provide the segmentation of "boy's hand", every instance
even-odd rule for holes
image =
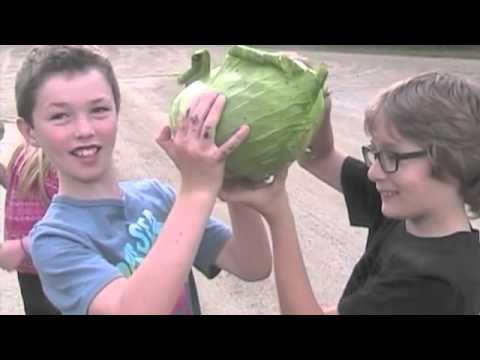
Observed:
[[[249,127],[245,125],[239,128],[235,134],[219,147],[215,143],[215,130],[220,119],[226,100],[224,96],[209,90],[202,94],[194,100],[186,115],[181,121],[174,133],[169,127],[164,128],[157,141],[175,163],[182,176],[182,190],[190,192],[200,191],[207,192],[216,196],[221,187],[224,177],[225,159],[248,137]]]
[[[276,212],[282,208],[281,203],[288,198],[285,185],[288,172],[289,164],[285,169],[280,172],[271,183],[233,182],[226,181],[219,194],[220,199],[226,202],[240,203],[250,207],[256,210],[266,218],[267,220],[274,216]]]

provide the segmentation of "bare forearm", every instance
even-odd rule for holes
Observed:
[[[325,118],[320,132],[316,134],[313,142],[311,145],[311,150],[315,157],[321,158],[326,156],[334,150],[335,144],[333,130],[330,119],[330,114],[328,114],[327,118]]]
[[[313,137],[309,153],[301,157],[298,162],[306,170],[319,179],[323,181],[338,191],[342,193],[341,178],[341,169],[346,156],[336,150],[332,126],[330,117],[331,107],[331,103],[328,96],[326,100],[325,116],[323,123],[319,131]]]
[[[9,240],[3,243],[0,243],[0,269],[7,271],[13,271],[17,269],[25,259],[27,256],[23,248],[21,239],[15,240]]]
[[[268,219],[271,228],[274,259],[274,268],[279,301],[282,314],[323,314],[322,310],[315,299],[305,267],[300,248],[295,226],[294,218],[289,206],[282,206],[283,212],[278,212],[275,219]]]
[[[241,278],[248,281],[262,280],[271,274],[272,258],[268,238],[268,234],[261,216],[256,210],[238,203],[230,203],[228,206],[231,218],[233,231],[234,235],[232,241],[236,242],[230,245],[235,249],[233,261],[236,264],[234,273]]]
[[[163,228],[161,233],[158,237],[155,244],[141,265],[128,280],[122,292],[117,313],[152,314],[170,314],[174,307],[183,289],[199,246],[205,227],[214,205],[214,197],[207,194],[184,194],[180,193]]]

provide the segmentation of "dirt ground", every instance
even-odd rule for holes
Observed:
[[[153,139],[161,125],[167,118],[170,102],[179,91],[175,75],[189,68],[190,56],[195,49],[207,47],[211,50],[214,63],[219,63],[223,57],[227,48],[223,46],[107,46],[118,76],[122,92],[121,122],[115,158],[122,178],[157,177],[174,185],[178,184],[178,173],[170,161],[155,144]],[[333,305],[337,302],[352,269],[360,255],[365,244],[365,230],[350,227],[342,197],[294,165],[288,185],[307,267],[317,297],[322,305]],[[363,132],[362,113],[369,100],[379,89],[405,77],[428,70],[438,69],[463,74],[480,81],[480,61],[471,59],[408,57],[383,55],[353,54],[343,52],[319,51],[307,46],[303,51],[314,63],[325,62],[330,68],[329,84],[334,104],[332,116],[337,146],[349,154],[360,156],[360,148],[367,140]],[[260,283],[244,283],[226,273],[211,282],[198,273],[197,278],[203,312],[207,314],[278,314],[279,310],[276,298],[273,276]],[[15,119],[14,94],[14,76],[21,60],[28,50],[28,46],[4,46],[0,47],[0,118],[10,120]],[[22,314],[23,310],[15,274],[0,273],[0,314]],[[0,160],[5,164],[19,137],[14,125],[7,122],[5,138],[0,146]],[[228,222],[225,206],[219,203],[214,214]],[[0,200],[3,206],[4,193],[0,192]]]

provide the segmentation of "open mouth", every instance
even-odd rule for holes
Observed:
[[[101,147],[94,145],[95,146],[91,146],[79,147],[70,152],[70,154],[76,157],[81,158],[86,158],[94,156],[101,150]]]
[[[389,199],[399,194],[397,193],[399,192],[391,191],[379,191],[379,192],[383,200]]]

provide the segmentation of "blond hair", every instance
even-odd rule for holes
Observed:
[[[46,188],[46,179],[53,170],[51,163],[40,148],[33,148],[25,144],[21,144],[14,150],[7,168],[7,174],[11,175],[14,170],[18,171],[18,194],[25,197],[29,195],[36,195],[46,204],[48,204],[50,200]]]
[[[407,139],[428,150],[433,164],[432,176],[442,180],[447,175],[453,176],[460,182],[460,193],[472,214],[476,217],[480,217],[480,86],[458,76],[446,73],[436,72],[427,72],[397,83],[383,91],[378,95],[367,109],[365,116],[365,130],[370,136],[375,129],[379,118],[385,119],[389,125],[394,127],[403,138]]]

